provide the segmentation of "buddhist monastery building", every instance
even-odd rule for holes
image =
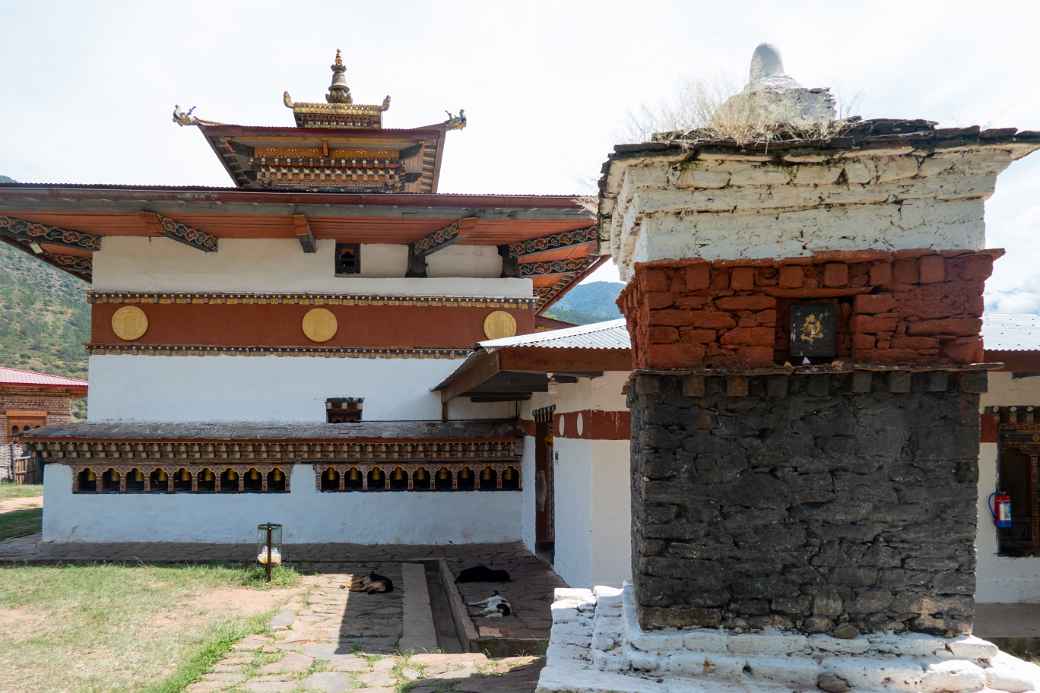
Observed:
[[[74,401],[87,397],[87,381],[20,369],[0,367],[0,480],[11,480],[21,483],[38,483],[35,465],[29,463],[30,453],[15,441],[24,432],[50,425],[70,423],[73,419],[72,406]]]
[[[277,127],[216,123],[175,107],[174,122],[201,133],[231,178],[234,187],[0,184],[0,239],[89,282],[92,317],[88,422],[55,424],[23,436],[45,465],[44,541],[249,541],[259,521],[281,522],[289,542],[435,543],[520,540],[524,488],[522,431],[516,401],[494,395],[446,399],[434,388],[464,362],[477,342],[546,329],[541,313],[602,261],[594,219],[570,196],[439,194],[438,179],[447,141],[467,124],[463,111],[430,125],[403,130],[382,127],[390,96],[373,106],[355,103],[338,53],[324,103],[284,100],[296,123]]]

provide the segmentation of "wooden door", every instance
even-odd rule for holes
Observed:
[[[535,433],[535,467],[536,545],[553,544],[555,539],[554,522],[553,446],[552,417],[547,421],[537,421]]]

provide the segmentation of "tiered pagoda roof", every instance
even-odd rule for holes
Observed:
[[[412,129],[383,129],[381,114],[390,108],[390,95],[378,105],[355,104],[345,78],[346,69],[338,49],[332,69],[333,77],[323,102],[294,102],[287,91],[283,95],[284,104],[293,111],[296,127],[275,127],[226,124],[202,119],[175,107],[173,118],[179,125],[198,126],[237,187],[251,189],[285,188],[318,191],[436,193],[447,131],[465,127],[466,121],[463,110],[442,122]]]

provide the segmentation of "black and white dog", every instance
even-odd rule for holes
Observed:
[[[478,607],[480,610],[479,615],[488,618],[500,618],[511,615],[512,609],[510,602],[496,590],[493,595],[485,599],[475,602],[469,603],[469,606]]]

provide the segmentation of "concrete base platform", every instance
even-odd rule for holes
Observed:
[[[849,639],[776,630],[738,634],[720,629],[668,629],[643,631],[638,624],[631,585],[621,589],[601,587],[591,590],[557,589],[550,643],[537,690],[541,693],[606,693],[610,691],[650,692],[822,690],[832,693],[897,691],[960,692],[979,691],[1017,693],[1040,690],[1040,667],[1002,652],[994,644],[973,636],[946,638],[914,633],[876,633]]]

